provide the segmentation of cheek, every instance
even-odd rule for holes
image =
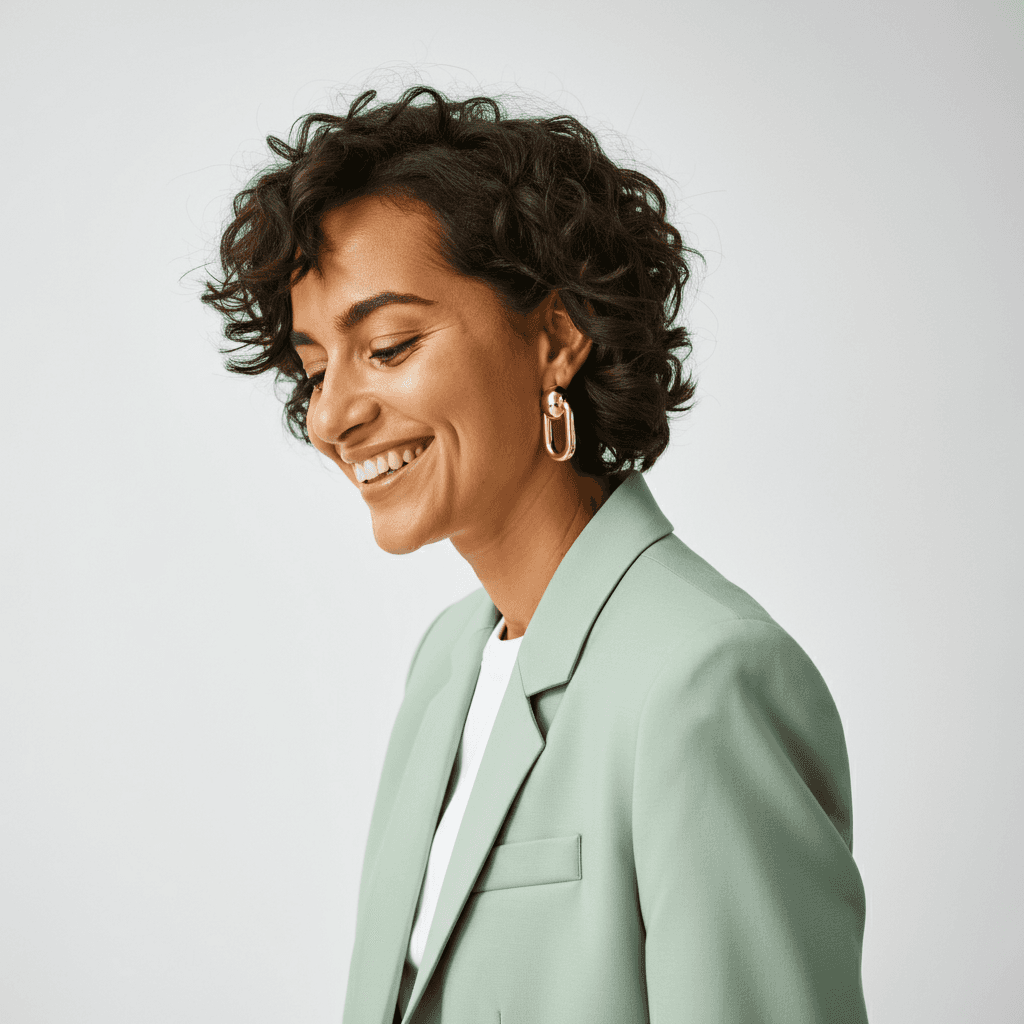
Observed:
[[[459,421],[465,446],[491,460],[496,457],[513,461],[531,449],[534,436],[539,436],[539,412],[535,423],[528,400],[511,389],[496,384],[466,406]]]

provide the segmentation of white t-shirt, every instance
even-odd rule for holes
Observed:
[[[436,828],[429,855],[406,955],[398,1001],[399,1013],[404,1014],[423,955],[430,926],[458,832],[498,710],[511,676],[522,638],[499,640],[506,624],[503,616],[484,645],[480,670],[454,763],[449,788],[450,795]]]

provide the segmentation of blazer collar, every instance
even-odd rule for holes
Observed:
[[[571,679],[586,639],[600,611],[619,581],[643,550],[661,538],[673,532],[673,526],[658,506],[640,471],[631,470],[587,524],[563,558],[548,584],[528,626],[517,657],[527,697]]]

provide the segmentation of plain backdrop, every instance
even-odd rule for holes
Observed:
[[[1021,867],[1022,379],[1024,17],[1019,3],[778,0],[449,3],[8,2],[2,13],[2,574],[0,745],[0,1021],[9,1024],[323,1024],[340,1020],[352,944],[359,869],[381,762],[413,649],[433,616],[479,584],[447,541],[399,558],[377,549],[362,498],[324,458],[287,436],[270,382],[227,374],[218,355],[219,322],[197,299],[233,194],[266,158],[265,140],[311,109],[339,112],[367,84],[388,98],[421,81],[460,95],[506,93],[537,112],[569,111],[594,129],[613,156],[653,175],[668,191],[674,222],[708,262],[688,302],[700,399],[646,481],[682,539],[763,604],[820,666],[846,724],[855,802],[855,852],[868,895],[863,977],[872,1022],[1024,1021]]]

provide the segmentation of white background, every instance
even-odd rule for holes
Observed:
[[[312,109],[340,110],[368,82],[388,98],[419,80],[465,95],[509,91],[576,115],[668,189],[676,223],[709,260],[691,307],[701,398],[647,481],[681,538],[759,600],[813,657],[830,685],[846,726],[855,798],[855,852],[868,895],[863,981],[872,1022],[1024,1021],[1021,842],[1022,401],[1022,12],[1011,2],[821,3],[816,0],[596,3],[174,3],[5,3],[2,26],[3,133],[2,690],[0,709],[0,1018],[7,1024],[316,1024],[339,1021],[352,943],[359,868],[382,755],[416,641],[439,610],[478,584],[448,543],[396,558],[376,549],[363,500],[319,454],[286,437],[269,383],[225,373],[217,353],[219,323],[197,298],[231,196],[266,155],[263,139]]]

